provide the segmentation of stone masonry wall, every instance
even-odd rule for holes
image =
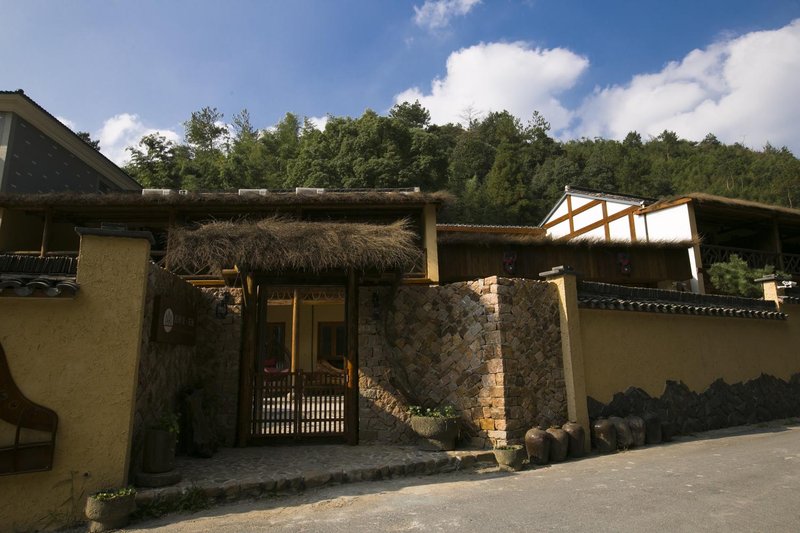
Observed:
[[[186,302],[188,308],[197,310],[201,302],[200,291],[173,274],[151,263],[147,286],[136,399],[132,451],[131,472],[137,471],[140,464],[144,431],[148,427],[154,425],[163,414],[180,412],[180,394],[187,388],[195,384],[199,378],[196,346],[162,343],[151,341],[151,334],[155,312],[154,305],[155,297],[167,295]]]
[[[238,395],[239,361],[241,338],[241,289],[199,289],[167,271],[151,263],[147,292],[134,421],[131,472],[136,472],[140,465],[144,430],[156,423],[164,413],[181,413],[180,396],[189,389],[204,389],[204,406],[216,438],[221,445],[230,446],[234,445]],[[196,324],[196,338],[194,346],[155,342],[151,340],[155,297],[165,295],[186,301],[189,307],[195,310]],[[216,308],[224,290],[233,296],[226,318],[216,318]]]
[[[411,442],[414,436],[408,425],[408,405],[437,406],[451,404],[459,411],[462,421],[462,442],[481,447],[519,442],[527,429],[537,423],[562,422],[567,411],[563,380],[557,294],[549,284],[537,281],[491,277],[474,281],[437,286],[403,286],[396,289],[380,288],[362,288],[359,304],[359,428],[361,442]]]
[[[229,447],[235,445],[238,406],[239,368],[242,338],[242,290],[235,288],[203,288],[202,293],[204,312],[198,316],[198,345],[199,359],[204,361],[204,376],[202,384],[205,393],[204,404],[220,445]],[[216,318],[216,307],[225,292],[231,295],[232,303],[227,306],[228,312],[225,318]]]
[[[506,390],[506,422],[498,421],[495,429],[507,431],[507,441],[521,442],[526,431],[534,426],[563,425],[567,420],[567,401],[564,377],[557,289],[552,284],[529,280],[507,280],[499,279],[498,293],[501,299],[500,318],[504,358],[503,378]]]

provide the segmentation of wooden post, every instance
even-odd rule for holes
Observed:
[[[167,231],[167,240],[165,246],[164,270],[170,270],[169,255],[169,244],[171,235],[176,222],[176,214],[175,210],[170,210],[169,213]]]
[[[257,341],[258,325],[258,312],[256,284],[252,273],[247,273],[243,286],[243,301],[244,307],[242,315],[242,344],[239,373],[240,377],[239,384],[239,400],[237,434],[237,446],[242,447],[247,445],[250,437],[254,400],[253,374],[255,363],[255,353]]]
[[[776,252],[777,256],[777,260],[775,266],[776,270],[783,271],[785,267],[784,262],[782,245],[777,217],[773,215],[772,220],[772,228],[774,244],[774,248]]]
[[[359,401],[358,376],[359,360],[358,356],[358,287],[355,273],[351,268],[348,273],[345,304],[347,339],[347,381],[345,395],[345,430],[347,443],[351,445],[358,445]]]
[[[41,244],[40,253],[40,257],[45,257],[48,251],[49,239],[51,229],[52,219],[52,211],[48,209],[45,214],[44,224],[43,228]]]
[[[292,300],[292,317],[291,360],[291,372],[295,372],[299,371],[299,341],[300,327],[299,329],[300,314],[299,310],[300,306],[299,293],[298,289],[294,289]]]

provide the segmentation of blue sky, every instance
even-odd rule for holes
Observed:
[[[561,139],[599,136],[620,138],[633,128],[648,136],[669,128],[692,140],[714,131],[725,142],[741,142],[759,148],[766,142],[800,149],[800,0],[724,1],[463,0],[225,1],[86,0],[82,1],[0,0],[3,21],[0,33],[0,89],[21,89],[73,128],[92,132],[112,159],[123,161],[126,146],[154,129],[176,139],[182,135],[182,122],[203,105],[217,107],[227,118],[247,107],[257,128],[271,127],[288,111],[315,118],[323,126],[325,114],[359,116],[367,107],[384,113],[398,100],[417,98],[430,109],[435,122],[462,121],[468,108],[475,114],[506,108],[525,121],[535,109],[542,111]]]

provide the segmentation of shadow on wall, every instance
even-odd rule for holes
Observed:
[[[800,374],[796,374],[787,382],[766,373],[757,378],[743,383],[728,384],[722,379],[715,380],[706,391],[699,393],[691,391],[684,383],[668,380],[661,398],[653,398],[640,388],[632,387],[623,392],[615,393],[610,404],[602,404],[589,396],[588,401],[589,415],[593,420],[600,417],[657,414],[662,421],[674,423],[678,433],[684,434],[785,418],[800,416]]]
[[[451,404],[462,416],[462,444],[483,447],[521,441],[526,430],[537,424],[561,424],[567,417],[557,299],[557,294],[549,284],[536,281],[492,277],[475,281],[425,287],[406,286],[395,289],[362,289],[359,314],[360,404],[360,435],[363,442],[411,442],[414,437],[409,427],[408,405],[435,407]]]

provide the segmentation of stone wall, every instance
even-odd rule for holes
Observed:
[[[770,375],[763,374],[756,379],[730,384],[721,379],[714,381],[709,388],[700,393],[692,391],[684,382],[668,380],[660,397],[652,397],[641,388],[631,387],[624,391],[614,394],[611,402],[604,404],[588,396],[589,416],[594,419],[601,417],[655,414],[664,422],[673,423],[676,433],[685,434],[727,427],[800,416],[800,374],[795,374],[788,382]]]
[[[134,420],[131,471],[135,473],[140,465],[144,430],[157,423],[160,417],[166,413],[179,413],[183,410],[180,404],[182,394],[192,389],[204,389],[204,407],[218,443],[227,447],[234,445],[238,395],[239,361],[241,338],[241,289],[199,289],[167,271],[151,263],[149,274],[141,346],[141,353]],[[164,295],[184,301],[194,312],[196,320],[196,339],[192,346],[151,341],[155,298]],[[224,290],[233,296],[226,318],[217,318],[216,312]]]
[[[537,281],[491,277],[484,279],[438,286],[404,286],[396,288],[362,288],[359,303],[359,426],[361,442],[411,442],[414,437],[409,427],[407,410],[409,405],[437,406],[451,404],[459,411],[462,421],[462,442],[481,447],[520,442],[526,430],[534,424],[560,423],[565,419],[566,405],[563,377],[557,294],[549,284]]]
[[[198,315],[198,351],[204,366],[203,388],[205,392],[204,402],[220,446],[234,446],[236,437],[236,425],[238,408],[239,366],[242,338],[242,290],[237,288],[202,288],[203,312]],[[227,315],[223,318],[217,318],[216,313],[217,304],[221,301],[225,293],[230,295],[231,302],[227,307]]]
[[[151,339],[155,308],[155,300],[157,296],[167,296],[185,302],[188,309],[200,310],[201,296],[200,291],[173,274],[151,263],[149,269],[141,342],[141,352],[136,397],[132,451],[131,472],[137,471],[141,460],[142,445],[145,429],[155,424],[165,414],[180,412],[180,396],[187,388],[198,385],[202,364],[198,359],[196,345],[185,345],[157,342]]]

